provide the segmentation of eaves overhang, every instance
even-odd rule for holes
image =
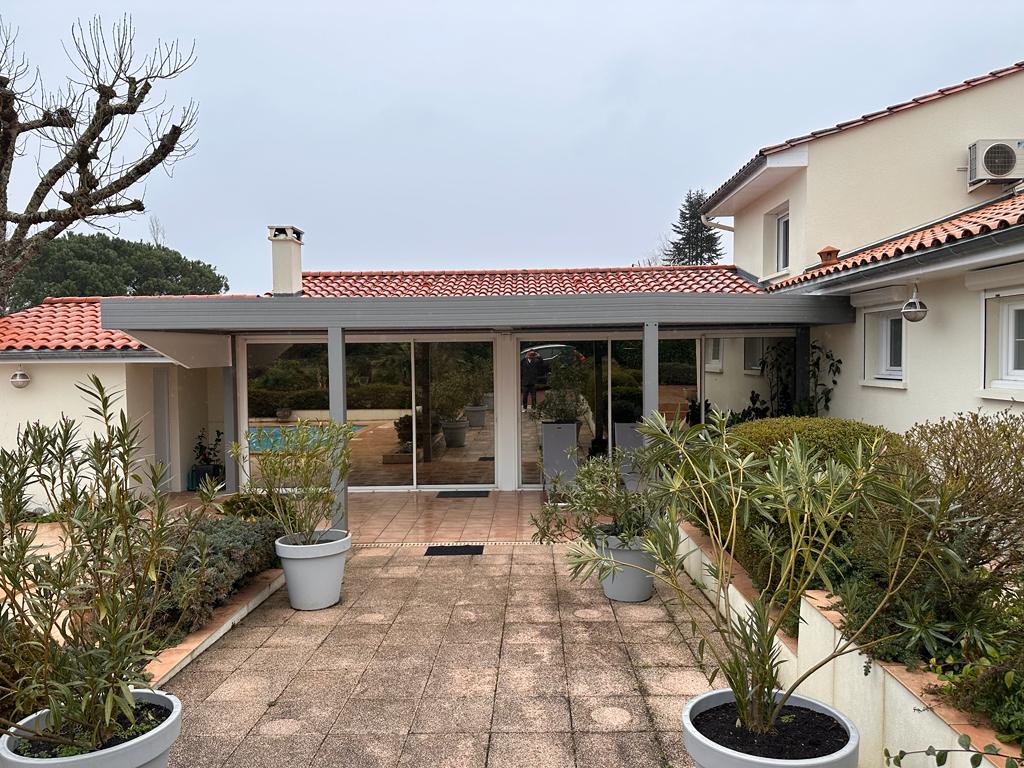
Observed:
[[[176,331],[200,333],[288,332],[319,331],[332,327],[371,332],[479,330],[506,329],[628,327],[651,322],[680,327],[810,325],[852,322],[853,312],[846,297],[713,293],[668,293],[402,298],[321,298],[285,296],[267,297],[140,298],[130,297],[103,299],[100,318],[104,327],[132,331]]]
[[[701,208],[701,213],[710,216],[733,216],[774,187],[791,177],[808,165],[808,148],[805,144],[795,147],[767,154],[759,153],[712,194]]]

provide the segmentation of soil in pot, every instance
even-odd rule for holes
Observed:
[[[122,712],[116,716],[118,727],[117,733],[101,745],[100,750],[111,748],[144,735],[164,722],[172,714],[170,710],[155,703],[138,701],[134,709],[135,719],[133,724]],[[20,756],[38,759],[49,759],[74,756],[87,753],[79,748],[37,739],[18,739],[14,752]],[[71,739],[82,738],[81,728],[70,724],[55,735]]]
[[[767,734],[756,734],[737,727],[737,711],[734,703],[730,702],[701,712],[693,718],[693,724],[697,731],[720,746],[750,755],[776,759],[808,759],[822,757],[835,753],[844,747],[849,740],[849,735],[843,725],[829,715],[803,707],[787,705],[783,708],[774,730]]]

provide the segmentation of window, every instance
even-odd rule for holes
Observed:
[[[778,215],[776,221],[776,267],[779,272],[788,269],[790,261],[790,219],[788,211]]]
[[[722,338],[707,338],[704,345],[705,371],[712,372],[721,372],[723,368],[722,361]]]
[[[904,380],[904,321],[899,310],[883,311],[865,313],[865,379],[900,381]]]
[[[1017,301],[1004,304],[1002,308],[1000,328],[1000,364],[1001,381],[996,382],[997,386],[1024,387],[1024,301]]]
[[[746,337],[744,340],[744,370],[750,372],[755,372],[760,373],[761,369],[761,364],[764,354],[764,340],[760,337]]]

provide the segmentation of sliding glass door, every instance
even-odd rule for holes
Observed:
[[[357,429],[352,446],[351,487],[409,487],[463,485],[490,485],[494,483],[493,345],[491,341],[385,341],[346,343],[346,387],[348,419]]]

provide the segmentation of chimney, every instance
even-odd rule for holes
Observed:
[[[271,242],[272,268],[272,295],[298,295],[302,293],[302,271],[301,252],[303,231],[295,226],[268,226],[268,238]]]
[[[838,260],[839,250],[833,246],[829,245],[821,249],[818,253],[821,262],[821,266],[827,266],[836,264]]]

